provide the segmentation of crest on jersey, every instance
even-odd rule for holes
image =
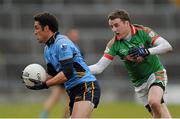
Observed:
[[[124,54],[128,51],[125,49],[121,49],[123,50],[119,50],[119,53]]]
[[[63,44],[59,47],[64,51],[68,50],[67,49],[67,44]]]

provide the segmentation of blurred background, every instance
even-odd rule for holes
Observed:
[[[49,93],[49,90],[35,91],[28,90],[21,82],[21,73],[25,66],[31,63],[38,63],[44,66],[46,65],[43,59],[43,45],[40,45],[36,40],[33,33],[33,15],[39,12],[47,11],[56,15],[59,21],[60,31],[62,34],[66,34],[67,29],[72,26],[74,26],[78,28],[80,32],[79,41],[80,39],[80,48],[84,53],[86,61],[88,65],[96,63],[102,55],[107,42],[110,40],[113,35],[108,25],[107,16],[109,13],[116,9],[124,9],[129,12],[133,23],[140,24],[150,27],[170,42],[174,49],[173,53],[162,55],[160,56],[162,63],[166,66],[169,81],[167,89],[168,95],[165,97],[168,103],[176,104],[180,104],[180,93],[177,92],[180,90],[180,46],[180,0],[0,0],[0,104],[14,102],[40,102],[44,100]],[[102,98],[101,100],[110,102],[113,101],[132,101],[136,100],[136,96],[134,94],[134,90],[128,78],[126,70],[118,57],[114,61],[102,74],[97,76],[98,79],[102,88]]]

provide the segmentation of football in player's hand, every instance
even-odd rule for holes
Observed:
[[[31,81],[31,79],[35,80],[44,81],[46,80],[46,71],[45,70],[41,65],[37,64],[31,64],[27,66],[26,66],[22,72],[22,76],[21,76],[23,80],[23,82],[24,82],[26,86],[34,86],[34,82]]]

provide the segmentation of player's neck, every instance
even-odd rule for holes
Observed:
[[[131,36],[131,32],[130,30],[124,39],[128,41],[131,40],[132,34]]]
[[[48,35],[48,39],[49,39],[54,36],[55,33],[51,32],[50,31]]]
[[[49,38],[46,42],[46,46],[47,44],[48,46],[53,43],[54,43],[55,39],[58,33],[59,35],[59,32],[54,32],[56,33],[51,33],[49,34]]]

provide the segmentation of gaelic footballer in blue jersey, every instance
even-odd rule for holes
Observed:
[[[89,68],[88,67],[84,61],[79,50],[74,44],[74,43],[65,36],[60,34],[58,31],[58,23],[56,19],[52,14],[46,13],[40,13],[34,16],[34,33],[39,43],[43,43],[47,45],[45,46],[44,51],[44,57],[47,64],[47,72],[49,76],[48,80],[45,82],[38,81],[36,80],[31,80],[36,83],[35,84],[34,86],[27,86],[27,88],[34,90],[47,89],[45,88],[59,84],[64,84],[65,88],[67,91],[69,95],[70,99],[70,105],[71,117],[74,118],[86,118],[90,117],[92,110],[97,107],[100,97],[100,88],[96,79],[90,72]]]

